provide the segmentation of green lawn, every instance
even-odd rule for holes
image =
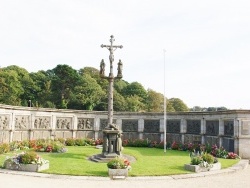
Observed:
[[[163,149],[151,148],[125,147],[122,153],[133,156],[138,160],[131,164],[132,169],[129,173],[130,176],[157,176],[179,174],[186,174],[191,172],[184,170],[184,164],[190,163],[189,152],[182,151],[168,150],[164,154]],[[99,163],[93,162],[88,160],[88,157],[95,154],[100,154],[101,150],[91,146],[77,146],[79,147],[69,146],[67,153],[39,153],[43,158],[50,161],[50,169],[42,172],[47,173],[60,174],[77,175],[100,176],[108,176],[107,168],[106,163]],[[231,166],[240,160],[220,159],[219,160],[222,164],[222,168],[226,168]],[[12,154],[2,154],[0,157],[0,165],[2,165],[6,157]]]

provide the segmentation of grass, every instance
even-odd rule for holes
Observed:
[[[162,149],[152,148],[148,148],[126,147],[122,153],[133,156],[137,159],[135,163],[131,163],[132,169],[129,173],[130,176],[160,176],[167,175],[186,174],[191,172],[184,170],[184,164],[190,163],[189,152],[172,150],[168,150],[165,154]],[[107,167],[106,163],[96,163],[88,160],[88,157],[95,154],[100,154],[101,150],[91,146],[78,147],[70,146],[66,153],[39,153],[43,158],[50,161],[50,168],[42,173],[63,174],[85,176],[108,176]],[[231,166],[240,160],[224,159],[219,159],[222,165],[222,168],[226,168]],[[2,165],[6,157],[11,155],[11,153],[0,155],[0,165]]]

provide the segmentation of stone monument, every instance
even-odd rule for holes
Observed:
[[[92,161],[93,160],[100,162],[106,162],[113,158],[117,157],[121,155],[122,144],[122,140],[121,138],[122,132],[118,127],[113,121],[113,87],[114,79],[121,79],[122,77],[122,69],[123,65],[120,59],[119,61],[117,71],[117,76],[115,77],[113,73],[114,53],[114,52],[117,48],[121,48],[124,46],[120,45],[112,45],[115,40],[113,35],[111,35],[110,43],[112,44],[108,45],[103,45],[102,43],[101,47],[104,48],[104,47],[108,49],[110,53],[109,57],[110,65],[110,71],[108,76],[105,76],[105,63],[103,59],[101,60],[100,67],[100,74],[101,78],[106,79],[109,81],[108,102],[108,122],[106,126],[103,131],[103,141],[102,154],[92,157]]]

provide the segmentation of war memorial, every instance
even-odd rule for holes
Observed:
[[[114,51],[119,48],[122,49],[122,45],[113,45],[114,38],[111,34],[110,45],[101,45],[102,48],[107,48],[110,52],[109,56],[110,68],[108,76],[105,76],[105,65],[104,60],[101,60],[100,67],[100,76],[109,81],[108,104],[108,111],[90,111],[53,109],[43,108],[0,105],[0,142],[9,143],[13,141],[19,141],[45,138],[46,139],[65,138],[79,138],[104,139],[102,157],[112,157],[120,155],[120,151],[121,139],[145,139],[159,142],[164,141],[164,137],[169,142],[204,144],[215,144],[223,147],[228,151],[234,152],[244,159],[250,159],[250,152],[249,148],[250,140],[250,110],[234,110],[210,112],[182,112],[168,113],[167,118],[161,113],[151,113],[113,112],[113,80],[122,78],[122,63],[119,59],[117,70],[117,76],[113,75]]]

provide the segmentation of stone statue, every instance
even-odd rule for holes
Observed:
[[[105,75],[105,64],[103,58],[100,64],[100,75],[103,76]]]
[[[117,67],[118,72],[117,75],[118,79],[120,77],[122,77],[122,71],[123,65],[120,59],[118,63],[118,69]]]
[[[118,133],[117,138],[116,144],[117,144],[116,148],[116,152],[120,155],[122,148],[122,144],[121,133]]]

